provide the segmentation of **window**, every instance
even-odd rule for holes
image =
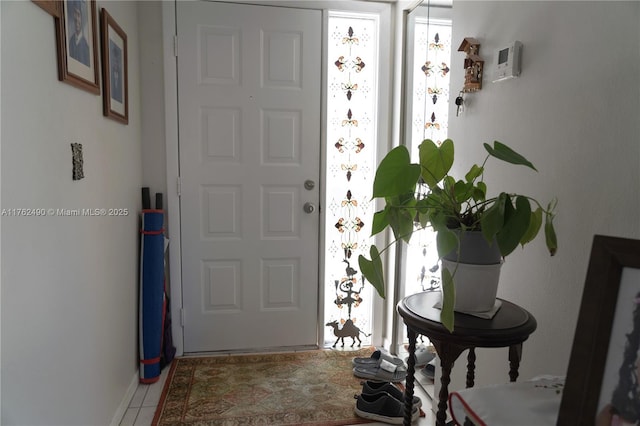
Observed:
[[[408,130],[407,134],[410,138],[410,148],[413,161],[418,161],[418,146],[425,139],[430,139],[439,144],[447,138],[449,101],[449,67],[451,55],[451,21],[447,19],[440,19],[429,16],[439,9],[431,7],[418,9],[415,18],[413,45],[410,51],[410,94],[407,123]],[[438,257],[435,242],[435,233],[430,230],[425,230],[415,235],[406,251],[405,295],[423,291],[435,290],[440,284],[440,272],[438,268]]]
[[[325,323],[336,321],[341,329],[350,321],[363,332],[358,334],[363,345],[370,344],[372,329],[372,301],[377,295],[370,284],[364,282],[357,263],[358,254],[368,254],[374,206],[370,201],[376,162],[378,118],[378,48],[379,20],[378,15],[359,13],[329,12],[328,22],[327,101],[327,144],[325,218]],[[325,345],[333,345],[337,338],[328,328],[325,333]],[[351,345],[351,341],[347,340],[345,346]]]

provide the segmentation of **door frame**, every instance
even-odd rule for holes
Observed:
[[[173,342],[178,356],[184,355],[184,339],[182,321],[182,306],[181,219],[179,189],[180,168],[179,159],[177,60],[175,55],[177,27],[176,10],[178,0],[162,2],[162,32],[164,87],[166,170],[167,184],[166,205],[167,219],[166,223],[169,240],[169,275]],[[339,0],[333,1],[248,1],[241,0],[234,3],[256,4],[294,8],[316,9],[322,11],[322,71],[327,67],[327,46],[324,40],[327,33],[329,10],[335,10],[376,13],[380,15],[380,35],[386,29],[390,39],[380,39],[380,57],[390,57],[395,50],[392,46],[393,37],[391,21],[392,13],[396,6],[392,4],[360,1],[346,2]],[[326,188],[326,128],[327,122],[326,111],[327,85],[326,72],[321,72],[321,122],[320,177],[319,188]],[[381,103],[379,114],[378,137],[378,158],[392,147],[391,129],[392,109],[387,103]],[[372,344],[380,345],[383,340],[383,318],[388,317],[383,311],[388,310],[389,304],[376,297],[373,310],[384,314],[373,316],[373,327]],[[381,61],[379,72],[381,82],[379,99],[390,99],[393,70],[393,61]],[[319,283],[324,282],[324,269],[325,253],[324,235],[326,230],[324,208],[320,205]],[[318,287],[318,344],[324,341],[325,326],[320,319],[323,314],[325,300],[323,286]],[[320,190],[321,202],[324,196],[324,190]]]

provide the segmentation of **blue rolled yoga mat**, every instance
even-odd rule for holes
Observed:
[[[164,249],[165,241],[163,225],[164,219],[164,211],[156,209],[142,209],[141,249],[139,315],[139,341],[140,363],[139,371],[141,383],[153,383],[159,380],[161,368],[161,356],[165,303],[164,280]]]

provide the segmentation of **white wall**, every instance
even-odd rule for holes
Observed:
[[[0,263],[0,320],[2,317],[2,308],[1,310],[2,303],[1,292],[2,294],[1,273],[1,261]],[[2,383],[2,371],[0,367],[0,413],[2,412],[2,397],[1,393]],[[0,328],[0,366],[2,365],[2,352],[1,337],[2,333]],[[2,127],[1,124],[2,119],[1,110],[1,104],[0,107],[0,135]],[[1,20],[1,7],[0,10],[0,47],[1,45]],[[0,56],[0,83],[1,81],[1,65],[2,61]],[[0,167],[0,189],[1,187],[1,165]],[[0,196],[0,210],[2,207],[2,202]],[[0,217],[0,236],[1,234],[1,215]],[[0,245],[0,260],[1,258],[1,243]],[[0,425],[2,423],[0,414]],[[1,82],[0,84],[0,94],[1,92]],[[0,324],[1,326],[1,319]]]
[[[2,217],[2,423],[6,425],[105,425],[112,421],[136,376],[137,308],[138,220],[141,179],[141,119],[137,10],[135,2],[98,2],[98,8],[105,7],[127,34],[129,53],[129,125],[123,125],[102,116],[102,98],[57,80],[54,20],[30,1],[6,2],[1,3],[2,62],[2,154],[2,208],[127,208],[131,213],[124,217]],[[83,143],[85,179],[73,182],[70,142]]]
[[[559,200],[556,226],[560,249],[554,258],[546,254],[543,238],[508,257],[502,271],[499,296],[519,304],[531,312],[539,322],[537,330],[524,345],[523,361],[520,370],[522,379],[541,374],[565,375],[568,364],[593,235],[604,234],[636,238],[640,237],[638,214],[640,207],[640,91],[638,83],[640,72],[640,2],[506,2],[454,1],[453,34],[454,50],[466,35],[474,37],[481,42],[480,55],[487,65],[482,91],[465,96],[467,105],[463,114],[457,118],[452,108],[449,135],[456,142],[457,155],[466,158],[466,166],[484,159],[483,142],[502,141],[528,157],[538,167],[538,174],[490,160],[486,175],[489,191],[519,191],[545,201],[557,196]],[[495,60],[495,51],[517,39],[524,44],[521,78],[492,84],[490,70]],[[507,351],[479,350],[477,365],[478,384],[508,381]],[[464,53],[454,51],[451,77],[453,94],[462,88]],[[465,386],[462,376],[464,363],[461,359],[451,389]]]
[[[165,134],[164,91],[162,90],[164,86],[162,16],[161,1],[139,1],[138,6],[138,21],[140,37],[140,45],[144,47],[140,51],[140,73],[146,77],[141,80],[141,90],[142,102],[145,106],[142,110],[142,143],[144,155],[142,156],[143,176],[143,186],[150,187],[152,194],[158,192],[167,193]]]

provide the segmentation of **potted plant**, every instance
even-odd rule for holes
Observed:
[[[456,178],[448,174],[454,162],[454,142],[448,138],[439,146],[427,139],[419,145],[419,163],[411,163],[409,151],[405,146],[397,146],[385,156],[377,168],[373,186],[373,198],[385,199],[385,208],[375,213],[372,225],[372,236],[390,227],[394,236],[393,241],[381,250],[373,244],[370,249],[370,259],[359,256],[359,266],[366,279],[372,284],[381,297],[385,298],[385,285],[381,254],[396,242],[409,242],[414,232],[429,227],[435,231],[438,255],[457,262],[461,261],[461,241],[474,232],[481,234],[488,247],[492,247],[499,252],[498,258],[507,256],[519,245],[523,246],[536,238],[544,222],[544,232],[547,248],[552,256],[557,251],[557,240],[553,222],[556,200],[552,200],[545,207],[533,198],[524,195],[502,192],[495,196],[488,197],[487,186],[483,180],[485,167],[490,157],[537,171],[533,164],[524,157],[496,140],[493,145],[483,144],[488,154],[481,165],[474,164],[462,178]],[[442,268],[442,292],[441,321],[448,330],[453,331],[455,297],[454,278],[457,269]]]

